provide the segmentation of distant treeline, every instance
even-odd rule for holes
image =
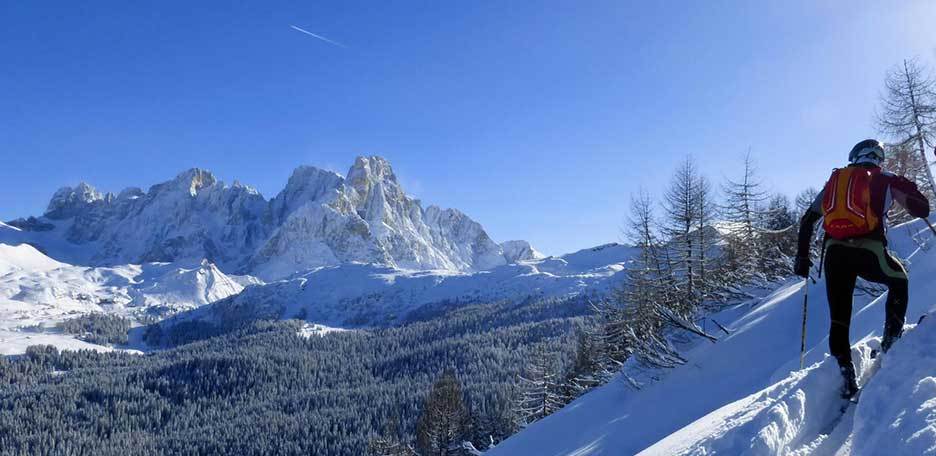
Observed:
[[[62,321],[59,326],[64,332],[76,335],[80,339],[90,343],[101,344],[126,344],[128,340],[128,332],[131,326],[130,320],[121,316],[99,313],[93,313]]]

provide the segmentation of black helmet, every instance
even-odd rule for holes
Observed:
[[[870,162],[876,164],[880,164],[885,158],[884,146],[880,141],[873,139],[866,139],[856,144],[849,153],[849,162],[853,163],[866,162]]]

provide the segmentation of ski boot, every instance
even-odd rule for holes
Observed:
[[[886,354],[893,345],[902,335],[902,328],[895,331],[889,328],[885,328],[885,334],[881,342],[881,351]]]
[[[854,367],[852,363],[847,363],[849,364],[840,365],[840,371],[843,377],[843,385],[841,391],[841,397],[844,399],[850,400],[858,393],[859,389],[856,379],[856,375]]]

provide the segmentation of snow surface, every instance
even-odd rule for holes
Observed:
[[[240,295],[176,316],[173,321],[192,320],[232,323],[245,320],[297,318],[337,327],[373,326],[398,323],[414,310],[429,305],[456,302],[474,302],[531,296],[572,296],[587,292],[599,293],[618,283],[622,272],[635,253],[633,248],[617,246],[613,248],[587,249],[567,256],[530,260],[473,273],[462,273],[447,271],[414,271],[367,264],[350,264],[315,269],[296,278],[248,288]]]
[[[860,403],[836,422],[843,401],[836,394],[842,380],[827,350],[828,312],[823,280],[809,286],[806,370],[799,370],[799,345],[803,300],[803,281],[790,281],[759,301],[729,310],[715,319],[739,312],[742,316],[726,325],[731,333],[716,343],[701,342],[688,352],[688,363],[663,375],[663,379],[636,391],[619,379],[596,389],[502,443],[486,455],[675,455],[750,454],[919,455],[936,453],[936,357],[931,351],[936,338],[936,321],[931,318],[902,338],[891,352],[874,363],[869,352],[879,344],[885,295],[876,299],[856,298],[851,335],[854,356],[864,387]],[[930,279],[936,271],[936,252],[921,250],[914,240],[931,236],[923,223],[918,221],[891,230],[891,248],[909,263],[911,289],[908,322],[935,311],[936,282]]]
[[[61,350],[79,350],[112,351],[113,348],[86,342],[77,339],[72,335],[48,332],[39,332],[19,331],[0,329],[0,355],[6,356],[23,354],[29,346],[40,345],[51,345],[55,346]]]
[[[12,246],[4,244],[0,244],[0,273],[5,274],[18,270],[29,270],[39,272],[47,271],[64,266],[64,264],[47,257],[30,245],[24,244]]]
[[[313,336],[317,336],[321,337],[331,333],[348,331],[347,329],[339,328],[335,328],[319,324],[306,323],[299,329],[298,334],[300,337],[309,338]]]
[[[30,345],[49,344],[65,349],[91,348],[105,350],[109,348],[83,342],[68,334],[61,333],[55,326],[64,320],[91,313],[105,313],[122,316],[137,321],[163,317],[211,303],[242,292],[245,284],[257,282],[252,278],[227,276],[207,261],[191,264],[156,263],[96,268],[70,265],[53,260],[28,244],[12,245],[0,244],[0,354],[7,355],[21,353]]]

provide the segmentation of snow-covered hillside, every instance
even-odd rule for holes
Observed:
[[[474,302],[531,296],[570,296],[586,292],[599,293],[620,282],[618,275],[636,252],[633,248],[617,244],[611,244],[558,257],[543,258],[500,266],[487,271],[464,273],[445,271],[410,271],[375,265],[355,264],[319,268],[291,280],[280,281],[246,289],[243,293],[212,305],[178,315],[174,321],[197,320],[234,324],[245,320],[295,318],[339,327],[381,325],[397,323],[405,319],[411,311],[428,305],[458,302]]]
[[[61,333],[55,326],[64,320],[89,313],[106,313],[126,317],[134,321],[148,321],[195,308],[240,293],[246,284],[260,283],[249,277],[231,277],[224,274],[214,265],[206,261],[189,265],[160,263],[96,268],[70,265],[53,260],[28,244],[12,245],[0,244],[0,354],[22,353],[28,345],[50,344],[65,348],[89,348],[90,344],[78,341],[73,336]]]
[[[484,271],[473,272],[404,270],[380,265],[354,263],[313,269],[292,279],[266,284],[252,277],[226,274],[208,261],[117,265],[108,267],[77,266],[55,261],[28,244],[0,246],[0,354],[22,353],[29,344],[50,344],[65,348],[80,348],[88,345],[55,329],[60,321],[91,313],[104,313],[126,317],[141,324],[179,314],[178,320],[194,319],[232,323],[257,319],[302,318],[312,323],[343,327],[356,327],[400,323],[413,311],[426,306],[532,296],[568,296],[586,292],[599,292],[614,284],[634,252],[632,248],[616,244],[587,249],[564,256],[544,258],[524,241],[511,241],[510,254],[522,259]]]
[[[864,389],[859,404],[837,421],[842,401],[836,396],[841,381],[834,361],[826,353],[829,318],[823,280],[809,286],[810,305],[808,314],[806,370],[799,370],[799,347],[803,281],[790,281],[762,299],[730,309],[715,317],[732,332],[714,344],[703,342],[688,352],[688,363],[664,374],[661,380],[636,391],[618,379],[587,394],[485,453],[491,455],[689,455],[774,455],[778,454],[861,455],[916,455],[936,453],[936,357],[931,350],[936,339],[936,314],[908,333],[891,352],[875,361],[870,360],[870,352],[880,341],[885,296],[856,298],[851,334],[853,351]],[[908,261],[911,289],[908,322],[936,311],[936,251],[920,249],[914,239],[932,238],[924,224],[918,221],[891,230],[891,248]]]
[[[405,194],[388,161],[379,157],[358,157],[346,176],[306,165],[296,169],[282,191],[269,202],[254,189],[236,182],[228,186],[207,171],[193,168],[166,182],[155,185],[145,192],[138,188],[127,188],[118,194],[102,193],[85,183],[60,189],[54,194],[43,217],[19,219],[0,226],[0,242],[11,244],[30,243],[57,260],[73,264],[104,266],[158,262],[196,261],[206,258],[227,273],[248,273],[268,279],[283,278],[315,268],[352,263],[363,263],[410,269],[466,272],[486,270],[514,262],[539,258],[539,253],[523,240],[499,244],[491,239],[481,225],[457,210],[428,206]]]

